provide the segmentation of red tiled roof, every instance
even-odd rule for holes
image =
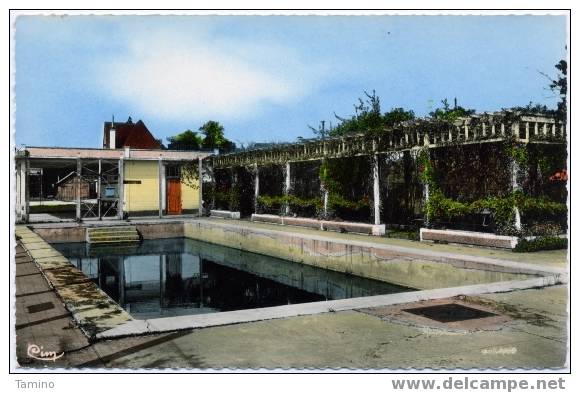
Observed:
[[[140,149],[160,149],[161,145],[154,137],[141,120],[134,123],[130,121],[126,122],[114,122],[114,127],[116,132],[115,145],[116,148],[130,147]],[[111,122],[104,122],[103,148],[107,148],[109,145],[109,139],[111,126]]]

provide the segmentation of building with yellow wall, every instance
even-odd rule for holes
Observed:
[[[189,184],[185,182],[178,176],[173,176],[174,180],[179,180],[179,191],[177,196],[180,203],[180,211],[171,210],[168,206],[168,201],[171,197],[170,193],[175,189],[175,186],[171,187],[168,186],[168,172],[167,168],[170,163],[161,163],[161,175],[158,161],[125,161],[124,168],[124,211],[130,215],[146,215],[153,214],[157,215],[159,211],[159,198],[161,197],[162,207],[164,214],[182,214],[197,212],[199,207],[199,182],[194,180]],[[171,168],[183,166],[181,163],[171,163]]]

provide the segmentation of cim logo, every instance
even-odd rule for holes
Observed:
[[[54,351],[44,351],[44,348],[35,344],[29,344],[27,349],[27,353],[28,357],[38,360],[45,361],[51,361],[55,362],[55,361],[63,356],[64,352],[58,354]]]

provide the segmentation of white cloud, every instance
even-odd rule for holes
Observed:
[[[164,119],[185,119],[205,117],[215,117],[220,119],[249,117],[269,103],[280,104],[294,102],[310,92],[319,78],[315,76],[316,68],[306,66],[292,50],[283,48],[262,46],[237,42],[195,38],[181,34],[165,34],[153,36],[144,36],[131,40],[126,52],[114,58],[105,59],[105,64],[98,67],[98,82],[102,88],[115,98],[119,99],[148,115]]]

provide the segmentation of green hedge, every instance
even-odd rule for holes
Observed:
[[[567,249],[568,245],[568,239],[564,238],[556,237],[551,237],[548,236],[544,237],[538,237],[532,240],[520,239],[513,252],[534,252],[544,250],[548,250]]]
[[[425,207],[427,216],[431,219],[439,219],[444,218],[449,219],[456,218],[470,214],[480,213],[486,209],[490,211],[497,225],[504,228],[512,226],[514,219],[514,207],[518,207],[522,214],[530,213],[551,215],[558,214],[566,214],[567,210],[566,204],[554,202],[546,198],[536,198],[524,195],[522,191],[516,191],[501,197],[491,197],[470,202],[462,202],[453,200],[445,197],[439,189],[435,189],[430,195],[428,202]]]

